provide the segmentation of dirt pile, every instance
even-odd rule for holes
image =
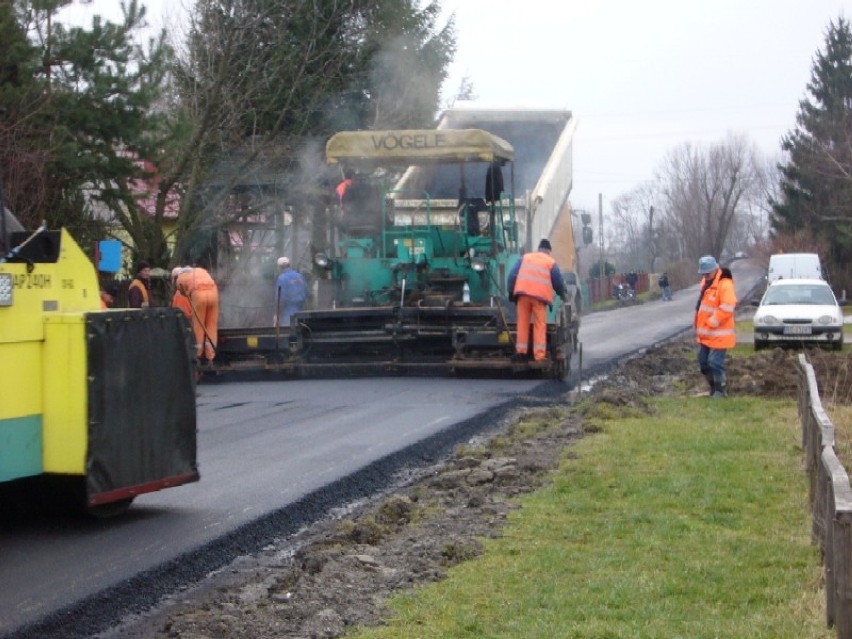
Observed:
[[[594,431],[595,414],[618,415],[647,410],[648,396],[706,392],[706,382],[696,369],[694,344],[678,340],[630,360],[592,388],[586,401],[570,409],[576,394],[568,392],[551,407],[522,411],[494,437],[468,443],[447,461],[424,470],[394,492],[358,506],[344,516],[317,524],[257,556],[242,558],[192,590],[174,597],[157,611],[113,631],[105,636],[194,639],[246,636],[257,638],[328,638],[341,636],[349,626],[376,623],[386,614],[385,601],[391,593],[444,578],[448,567],[482,553],[481,538],[499,537],[508,512],[517,507],[512,498],[541,487],[557,465],[564,449],[586,432]],[[796,397],[795,353],[776,350],[749,357],[729,359],[729,389],[732,394]],[[819,375],[846,380],[847,358],[816,355],[813,359]]]

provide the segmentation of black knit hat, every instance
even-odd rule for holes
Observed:
[[[552,248],[551,244],[547,238],[541,240],[538,246],[538,250],[552,250]]]
[[[136,273],[140,273],[143,269],[147,268],[151,269],[151,265],[149,262],[145,261],[140,261],[137,265]]]

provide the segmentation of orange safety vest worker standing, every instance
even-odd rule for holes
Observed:
[[[730,270],[721,268],[714,257],[708,255],[700,258],[698,272],[703,276],[700,295],[695,314],[694,323],[696,334],[696,340],[699,345],[698,362],[700,370],[710,384],[710,397],[723,397],[727,395],[725,358],[727,349],[734,347],[736,343],[735,318],[734,314],[737,302],[732,276]]]
[[[195,341],[197,359],[204,357],[211,362],[215,357],[217,342],[219,303],[218,288],[213,279],[205,269],[197,267],[193,267],[185,270],[177,276],[177,289],[190,300],[192,315],[192,324]]]
[[[566,292],[565,286],[558,266],[550,254],[552,249],[550,242],[546,239],[542,239],[536,252],[526,254],[516,263],[509,275],[508,286],[510,301],[517,301],[517,326],[516,353],[521,356],[526,356],[529,351],[529,332],[531,315],[533,320],[533,356],[536,361],[541,361],[547,358],[547,349],[546,336],[547,306],[553,304],[554,292],[564,299]]]
[[[142,261],[138,263],[136,276],[132,281],[128,289],[128,303],[131,308],[148,308],[151,304],[151,287],[150,278],[151,266],[147,261]]]

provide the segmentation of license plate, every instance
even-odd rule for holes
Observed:
[[[811,326],[807,325],[795,325],[791,326],[784,326],[784,335],[809,335],[812,333]]]
[[[11,274],[5,273],[0,273],[0,306],[11,306],[13,301],[12,297],[13,291],[13,278]]]

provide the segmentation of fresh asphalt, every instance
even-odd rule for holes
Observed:
[[[347,504],[393,485],[411,470],[446,456],[456,444],[495,428],[519,406],[552,403],[582,377],[599,374],[621,359],[691,329],[698,285],[675,292],[672,302],[653,301],[584,316],[580,332],[581,352],[574,356],[570,381],[452,379],[407,377],[322,380],[231,382],[199,387],[198,405],[200,482],[139,497],[126,516],[107,522],[57,517],[20,517],[0,522],[0,636],[75,639],[103,632],[130,614],[143,611],[164,597],[242,555],[252,553]],[[744,297],[761,282],[763,271],[748,260],[732,264],[738,295]]]

